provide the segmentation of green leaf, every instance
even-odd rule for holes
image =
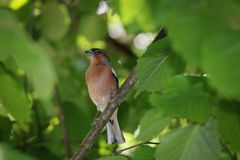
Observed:
[[[240,33],[238,32],[228,31],[230,32],[225,32],[208,39],[206,44],[204,47],[204,51],[203,66],[205,70],[210,76],[209,80],[213,87],[217,88],[221,95],[235,98],[240,99],[240,91],[239,93],[240,87],[239,83],[240,81],[240,70],[239,66],[240,62]]]
[[[9,55],[13,57],[16,61],[20,68],[25,70],[29,78],[33,83],[36,93],[37,98],[45,98],[49,97],[53,87],[56,77],[51,63],[49,59],[45,53],[32,41],[27,36],[23,30],[22,31],[17,21],[13,15],[8,10],[0,9],[0,48],[0,55]]]
[[[222,33],[222,29],[226,27],[227,23],[226,17],[230,17],[235,18],[239,13],[239,7],[231,1],[225,0],[220,3],[216,0],[212,1],[204,1],[199,0],[195,1],[188,0],[172,1],[163,0],[159,5],[160,7],[158,10],[158,18],[161,21],[162,25],[166,26],[170,33],[169,36],[172,42],[173,46],[176,50],[180,54],[193,66],[197,66],[201,65],[202,61],[202,47],[206,42],[206,36],[208,37],[207,39],[213,35],[219,35],[219,33]]]
[[[191,124],[182,128],[179,128],[173,131],[163,138],[160,144],[157,148],[156,153],[155,155],[156,159],[173,160],[192,160],[194,156],[194,160],[218,160],[219,157],[221,153],[221,146],[218,137],[214,131],[213,125],[209,121],[207,124],[203,126],[197,125],[193,125]]]
[[[152,109],[145,113],[145,114],[140,123],[140,133],[137,138],[140,140],[144,141],[147,140],[154,138],[156,135],[157,137],[169,123],[171,121],[171,117],[165,116],[164,118],[162,111],[158,109]]]
[[[98,7],[99,1],[93,0],[81,0],[81,4],[78,3],[78,1],[73,1],[75,2],[71,1],[68,2],[73,2],[74,5],[76,5],[77,9],[77,14],[79,14],[79,12],[86,13],[91,13],[89,12],[94,13],[96,13],[96,11]]]
[[[34,160],[36,159],[26,154],[20,152],[11,148],[5,144],[0,144],[0,159],[3,160],[13,160],[15,159],[24,160],[22,159],[27,160]]]
[[[140,122],[140,121],[147,111],[151,109],[152,107],[148,100],[148,94],[146,93],[144,93],[139,96],[135,99],[132,98],[132,96],[134,96],[135,92],[133,90],[132,93],[128,93],[133,95],[129,95],[129,100],[124,100],[126,101],[122,103],[118,110],[118,114],[119,120],[123,130],[128,132],[132,132],[133,133],[137,128]],[[135,107],[132,107],[133,106]],[[135,118],[132,118],[133,117]]]
[[[231,155],[230,155],[227,153],[223,153],[220,158],[219,160],[232,160]]]
[[[27,98],[26,94],[25,94],[23,86],[20,84],[14,79],[11,76],[0,70],[0,103],[2,103],[7,112],[13,117],[20,126],[22,128],[25,130],[28,130],[28,125],[26,124],[26,120],[29,120],[31,115],[31,104],[29,100]]]
[[[203,26],[206,22],[204,18],[200,18],[200,12],[205,8],[200,3],[200,1],[194,1],[194,2],[186,0],[174,1],[170,1],[162,0],[159,6],[158,13],[160,21],[164,26],[166,25],[170,33],[169,38],[171,39],[174,49],[180,53],[187,61],[189,63],[196,65],[201,61],[201,54],[199,54],[199,45],[201,41],[205,39],[206,34],[202,34]],[[193,7],[196,6],[197,8]]]
[[[152,31],[157,28],[157,27],[154,22],[152,15],[153,14],[149,3],[153,3],[153,1],[145,0],[130,0],[132,1],[124,0],[118,0],[118,9],[120,17],[127,30],[131,33],[137,33],[141,31]],[[144,10],[145,14],[139,14],[139,13]]]
[[[146,91],[153,92],[162,90],[162,86],[167,78],[174,73],[178,72],[182,68],[182,63],[173,53],[170,49],[169,46],[170,45],[168,39],[165,38],[150,45],[146,52],[145,51],[144,56],[139,59],[136,68],[137,78],[139,81],[139,88],[135,96],[135,97],[139,95],[141,92]]]
[[[62,38],[67,32],[69,28],[70,22],[70,18],[68,14],[68,11],[65,5],[52,1],[50,1],[43,6],[42,15],[40,22],[40,25],[44,36],[51,40],[57,40]]]
[[[8,142],[12,141],[11,138],[12,123],[11,123],[7,117],[1,117],[0,115],[0,130],[1,130],[0,134],[1,142]]]
[[[147,146],[142,146],[138,148],[133,152],[132,158],[135,160],[154,160],[154,154],[155,148],[154,148]]]
[[[227,142],[231,145],[233,149],[240,151],[240,110],[238,105],[231,103],[227,102],[223,102],[217,107],[216,108],[215,114],[217,121],[218,129],[220,133]]]
[[[36,145],[38,146],[30,147],[29,146],[28,153],[35,157],[37,157],[38,160],[42,159],[47,160],[53,159],[56,160],[60,159],[66,155],[63,152],[64,149],[61,148],[59,149],[58,147],[58,151],[57,153],[59,154],[55,154],[49,149],[43,145]],[[61,147],[62,146],[63,148],[61,141],[56,142],[55,140],[55,142],[45,143],[46,146],[46,144],[50,146],[50,145],[52,146],[57,145]],[[60,150],[62,149],[62,151]]]
[[[94,14],[85,15],[81,17],[80,22],[81,24],[85,24],[80,26],[79,25],[78,34],[81,35],[85,36],[88,40],[93,41],[100,40],[104,39],[107,35],[107,21],[106,17],[102,16],[96,16],[95,12]],[[97,26],[99,27],[96,27]]]
[[[69,102],[66,102],[62,104],[63,106],[65,117],[65,122],[68,127],[69,136],[76,141],[77,145],[79,143],[75,140],[83,140],[90,128],[92,119],[89,113],[85,112],[80,108]],[[83,126],[84,127],[79,127],[79,126]],[[77,122],[79,123],[76,123]]]
[[[99,158],[96,160],[127,160],[127,158],[122,156],[107,156],[105,157]]]
[[[221,95],[233,98],[240,98],[239,88],[240,89],[238,84],[240,80],[238,65],[240,62],[239,54],[240,49],[239,44],[240,6],[235,1],[227,0],[223,0],[220,4],[217,0],[211,1],[204,1],[199,0],[195,1],[186,0],[174,1],[167,1],[163,0],[160,5],[159,14],[159,19],[161,19],[163,25],[166,26],[169,31],[169,37],[171,40],[174,49],[192,66],[203,69],[211,78],[209,80],[213,87],[220,91]]]
[[[151,102],[153,106],[157,107],[165,114],[163,115],[172,116],[177,116],[186,117],[190,119],[195,122],[199,122],[202,123],[206,121],[210,115],[214,106],[214,105],[207,92],[203,89],[204,87],[204,79],[203,79],[199,77],[192,77],[180,76],[182,75],[171,78],[168,82],[167,80],[165,87],[164,85],[163,93],[162,95],[155,93],[157,94],[152,94],[150,97],[150,102]]]

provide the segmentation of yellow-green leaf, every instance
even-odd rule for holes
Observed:
[[[6,73],[4,71],[0,70],[0,104],[1,102],[4,108],[5,108],[6,112],[10,114],[20,126],[22,128],[25,130],[28,130],[28,126],[26,122],[26,120],[29,120],[31,115],[31,103],[28,99],[25,92],[23,87],[22,84],[18,83],[15,79]]]

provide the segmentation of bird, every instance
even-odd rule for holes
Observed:
[[[109,57],[107,55],[105,50],[97,48],[93,48],[84,52],[90,56],[90,63],[85,73],[85,78],[88,90],[89,95],[94,104],[96,105],[97,111],[103,112],[106,107],[119,88],[119,84],[117,75],[113,68],[111,66]],[[114,144],[116,143],[121,144],[125,142],[125,139],[119,125],[117,115],[118,109],[116,109],[116,110],[106,125],[106,140],[107,144]]]

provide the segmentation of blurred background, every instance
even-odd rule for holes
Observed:
[[[96,110],[88,95],[84,77],[85,71],[89,63],[89,57],[84,54],[84,51],[94,47],[106,49],[111,61],[111,63],[118,75],[121,84],[128,75],[129,71],[135,66],[137,57],[141,56],[153,39],[154,35],[160,28],[152,25],[145,25],[144,17],[138,17],[138,11],[134,11],[135,2],[122,1],[116,2],[112,1],[80,0],[10,0],[0,0],[0,34],[1,36],[0,41],[1,45],[0,50],[1,74],[8,74],[2,80],[0,104],[0,129],[1,137],[4,159],[23,159],[27,158],[14,151],[19,150],[38,159],[64,159],[68,156],[65,151],[63,140],[64,135],[60,125],[60,117],[62,112],[59,113],[59,106],[64,113],[71,149],[71,153],[75,150],[87,133],[91,126]],[[130,98],[123,103],[119,115],[120,123],[127,139],[129,139],[129,143],[134,143],[133,135],[141,116],[149,106],[145,96],[141,96],[141,101]],[[105,142],[105,133],[102,133],[94,145],[87,159],[93,159],[102,155],[106,155],[112,153],[118,146],[116,145],[107,146]],[[120,9],[122,13],[115,13]],[[134,90],[129,94],[134,95]],[[129,28],[124,28],[124,24]],[[140,111],[136,108],[142,108]],[[121,21],[120,14],[123,18]],[[137,16],[138,20],[134,21]]]
[[[128,143],[120,145],[106,145],[105,140],[105,131],[98,137],[85,159],[118,160],[132,159],[141,160],[151,160],[155,159],[170,160],[180,159],[185,160],[239,160],[240,142],[240,67],[240,3],[236,0],[225,0],[221,1],[199,0],[195,1],[185,0],[99,0],[0,0],[0,159],[6,160],[21,159],[44,159],[48,160],[69,159],[88,132],[96,112],[96,108],[89,98],[84,76],[90,58],[83,51],[93,48],[101,48],[106,50],[111,60],[111,64],[117,73],[121,85],[128,76],[130,71],[136,66],[138,84],[130,91],[119,109],[119,122]],[[153,40],[163,26],[169,36],[152,44]],[[143,142],[155,142],[149,145],[144,144],[120,153],[115,151]]]

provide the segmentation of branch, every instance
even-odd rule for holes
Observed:
[[[82,142],[79,147],[75,153],[72,158],[72,160],[79,160],[83,159],[85,155],[91,147],[93,143],[96,138],[108,121],[118,106],[123,100],[126,95],[133,86],[135,84],[136,80],[135,74],[135,70],[133,70],[127,79],[113,98],[103,112],[99,117],[100,118],[96,118],[88,134]]]
[[[97,119],[93,122],[92,127],[88,133],[87,135],[79,146],[77,150],[74,154],[71,159],[74,160],[82,160],[86,154],[93,144],[96,138],[106,124],[117,108],[122,102],[127,94],[136,82],[137,80],[136,78],[135,67],[130,73],[128,77],[125,81],[124,83],[113,98],[112,99],[105,109]],[[157,36],[155,38],[153,42],[155,42],[160,39],[164,37],[166,34],[165,30],[163,29],[161,29]]]
[[[69,160],[70,159],[72,154],[71,150],[69,137],[67,127],[65,122],[64,111],[61,104],[61,99],[60,94],[58,88],[59,87],[55,87],[54,94],[55,102],[57,106],[59,117],[60,118],[60,122],[63,134],[63,138],[64,146],[66,154],[66,156]]]
[[[160,30],[152,42],[152,43],[156,42],[161,39],[167,36],[167,30],[166,32],[165,28],[161,28]]]
[[[136,144],[132,146],[119,150],[114,153],[114,155],[119,154],[127,150],[140,146],[148,144],[152,144],[157,145],[161,143],[157,142],[151,142],[147,141],[145,142],[141,142],[143,143]]]

